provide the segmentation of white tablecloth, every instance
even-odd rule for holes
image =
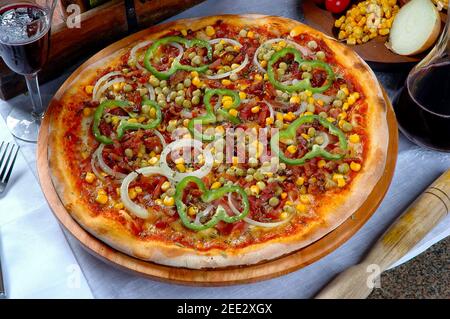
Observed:
[[[371,245],[420,192],[450,166],[450,154],[425,150],[413,145],[401,135],[398,162],[394,178],[386,197],[374,215],[352,238],[339,248],[317,262],[298,271],[279,278],[252,284],[214,288],[189,287],[148,280],[116,269],[93,257],[84,250],[71,235],[62,231],[47,205],[38,184],[36,169],[36,145],[17,141],[22,147],[7,191],[0,199],[0,252],[7,289],[11,298],[63,297],[74,298],[216,298],[310,298],[328,281],[339,272],[357,262]],[[268,14],[276,14],[300,19],[296,0],[278,0],[276,11],[256,0],[221,1],[208,1],[189,10],[174,18],[188,17],[222,13],[258,12]],[[410,252],[398,264],[415,256],[433,244],[450,234],[450,217],[447,217]],[[376,73],[392,97],[401,83],[401,74]],[[0,101],[0,113],[5,119],[11,107],[24,107],[29,104],[28,97],[22,95],[7,102]],[[47,101],[69,74],[70,70],[59,78],[41,87]],[[0,116],[0,140],[13,141],[4,121]]]

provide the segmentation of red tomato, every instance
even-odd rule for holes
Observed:
[[[325,6],[327,10],[335,14],[343,12],[349,5],[350,4],[350,0],[325,0]]]

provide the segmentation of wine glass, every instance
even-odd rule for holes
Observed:
[[[13,135],[20,139],[36,143],[40,124],[44,111],[40,93],[37,74],[46,62],[48,57],[50,41],[50,32],[52,16],[57,2],[57,0],[40,0],[6,1],[0,0],[0,54],[8,67],[15,72],[25,76],[28,91],[32,104],[32,112],[17,108],[13,108],[7,118],[7,125]]]

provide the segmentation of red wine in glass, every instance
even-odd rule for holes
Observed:
[[[39,5],[32,1],[11,3],[0,8],[0,54],[8,67],[15,72],[25,76],[26,81],[33,108],[31,113],[14,107],[7,119],[7,125],[11,132],[18,138],[28,141],[36,141],[40,122],[44,112],[38,85],[37,73],[47,61],[49,50],[49,44],[50,23],[56,0],[46,1],[44,5]]]
[[[409,139],[416,143],[433,149],[450,152],[450,62],[445,62],[441,63],[437,63],[422,69],[414,75],[414,79],[408,78],[406,84],[397,101],[394,105],[398,122],[401,130]]]

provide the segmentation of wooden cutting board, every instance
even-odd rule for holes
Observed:
[[[246,283],[268,279],[283,275],[299,269],[312,263],[333,251],[351,237],[369,219],[381,202],[389,186],[393,176],[397,157],[398,139],[398,129],[391,103],[385,93],[385,99],[388,106],[386,115],[389,131],[389,141],[385,172],[364,203],[352,216],[337,228],[312,244],[297,251],[277,259],[249,266],[198,270],[165,266],[141,260],[122,253],[116,250],[94,237],[80,226],[68,213],[58,196],[51,180],[48,159],[49,117],[45,117],[41,126],[38,142],[37,153],[37,167],[42,190],[53,212],[59,221],[80,243],[88,252],[114,266],[150,278],[164,281],[190,285],[216,286]],[[131,43],[140,40],[145,34],[153,32],[152,27],[116,42],[95,55],[78,68],[59,89],[50,103],[49,109],[57,112],[59,105],[58,100],[76,77],[87,67],[106,56]],[[157,28],[163,28],[163,24]]]

